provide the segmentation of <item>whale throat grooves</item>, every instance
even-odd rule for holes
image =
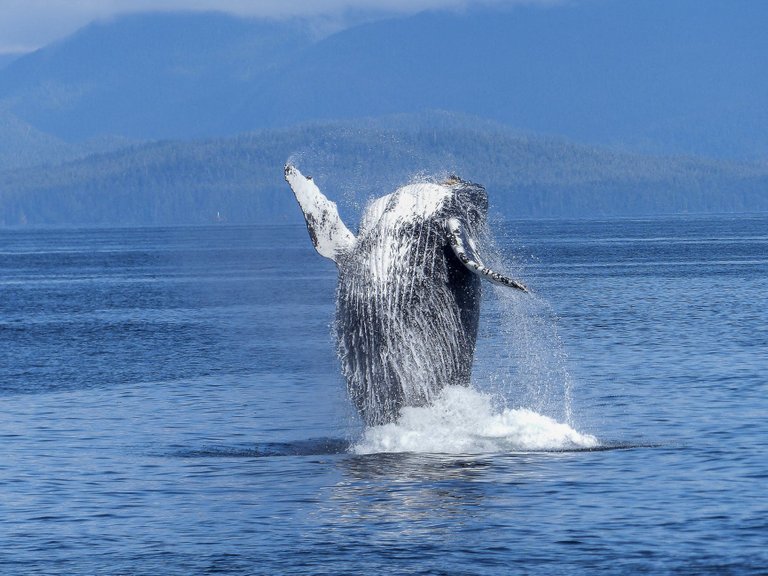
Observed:
[[[378,222],[376,234],[361,234],[356,251],[339,264],[336,323],[337,349],[350,397],[368,426],[396,421],[402,406],[420,406],[431,404],[445,385],[469,385],[478,324],[480,284],[479,277],[452,263],[455,259],[446,244],[443,230],[422,218],[396,219],[389,223]]]

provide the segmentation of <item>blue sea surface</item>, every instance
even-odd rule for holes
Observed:
[[[365,453],[355,449],[363,432],[346,398],[332,339],[336,271],[332,263],[316,255],[302,226],[0,231],[0,574],[620,574],[767,574],[768,558],[768,216],[636,219],[632,220],[515,221],[496,226],[497,258],[533,289],[529,300],[486,289],[474,377],[477,387],[510,408],[530,408],[598,439],[594,449],[419,450]]]

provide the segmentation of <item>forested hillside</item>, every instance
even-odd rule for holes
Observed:
[[[624,154],[554,139],[527,135],[480,120],[448,114],[352,122],[318,123],[288,129],[266,130],[232,138],[195,141],[171,141],[142,145],[55,166],[17,170],[0,174],[0,225],[165,225],[210,223],[221,219],[231,223],[301,222],[299,212],[282,177],[282,165],[289,159],[314,178],[351,221],[369,197],[386,193],[414,178],[439,177],[452,173],[486,185],[493,209],[504,217],[589,217],[670,213],[740,212],[768,211],[768,167],[754,164]]]

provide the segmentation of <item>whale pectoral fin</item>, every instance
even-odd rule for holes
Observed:
[[[455,218],[450,218],[446,225],[449,242],[454,253],[467,269],[495,284],[511,287],[528,293],[528,289],[521,283],[497,272],[485,266],[477,253],[474,241],[467,235],[463,226],[459,219]]]
[[[286,165],[284,171],[286,180],[290,186],[303,212],[309,233],[312,241],[319,254],[336,262],[340,255],[351,250],[356,242],[356,238],[345,225],[340,218],[336,204],[323,195],[310,177],[306,177],[294,166]]]

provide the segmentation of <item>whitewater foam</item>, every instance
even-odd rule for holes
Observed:
[[[366,454],[386,452],[403,452],[469,454],[526,451],[549,451],[572,450],[596,448],[600,445],[598,439],[592,435],[580,433],[568,425],[528,409],[494,409],[491,395],[467,387],[453,386],[443,389],[432,405],[424,407],[405,407],[396,422],[367,428],[360,440],[349,449],[356,454]]]

